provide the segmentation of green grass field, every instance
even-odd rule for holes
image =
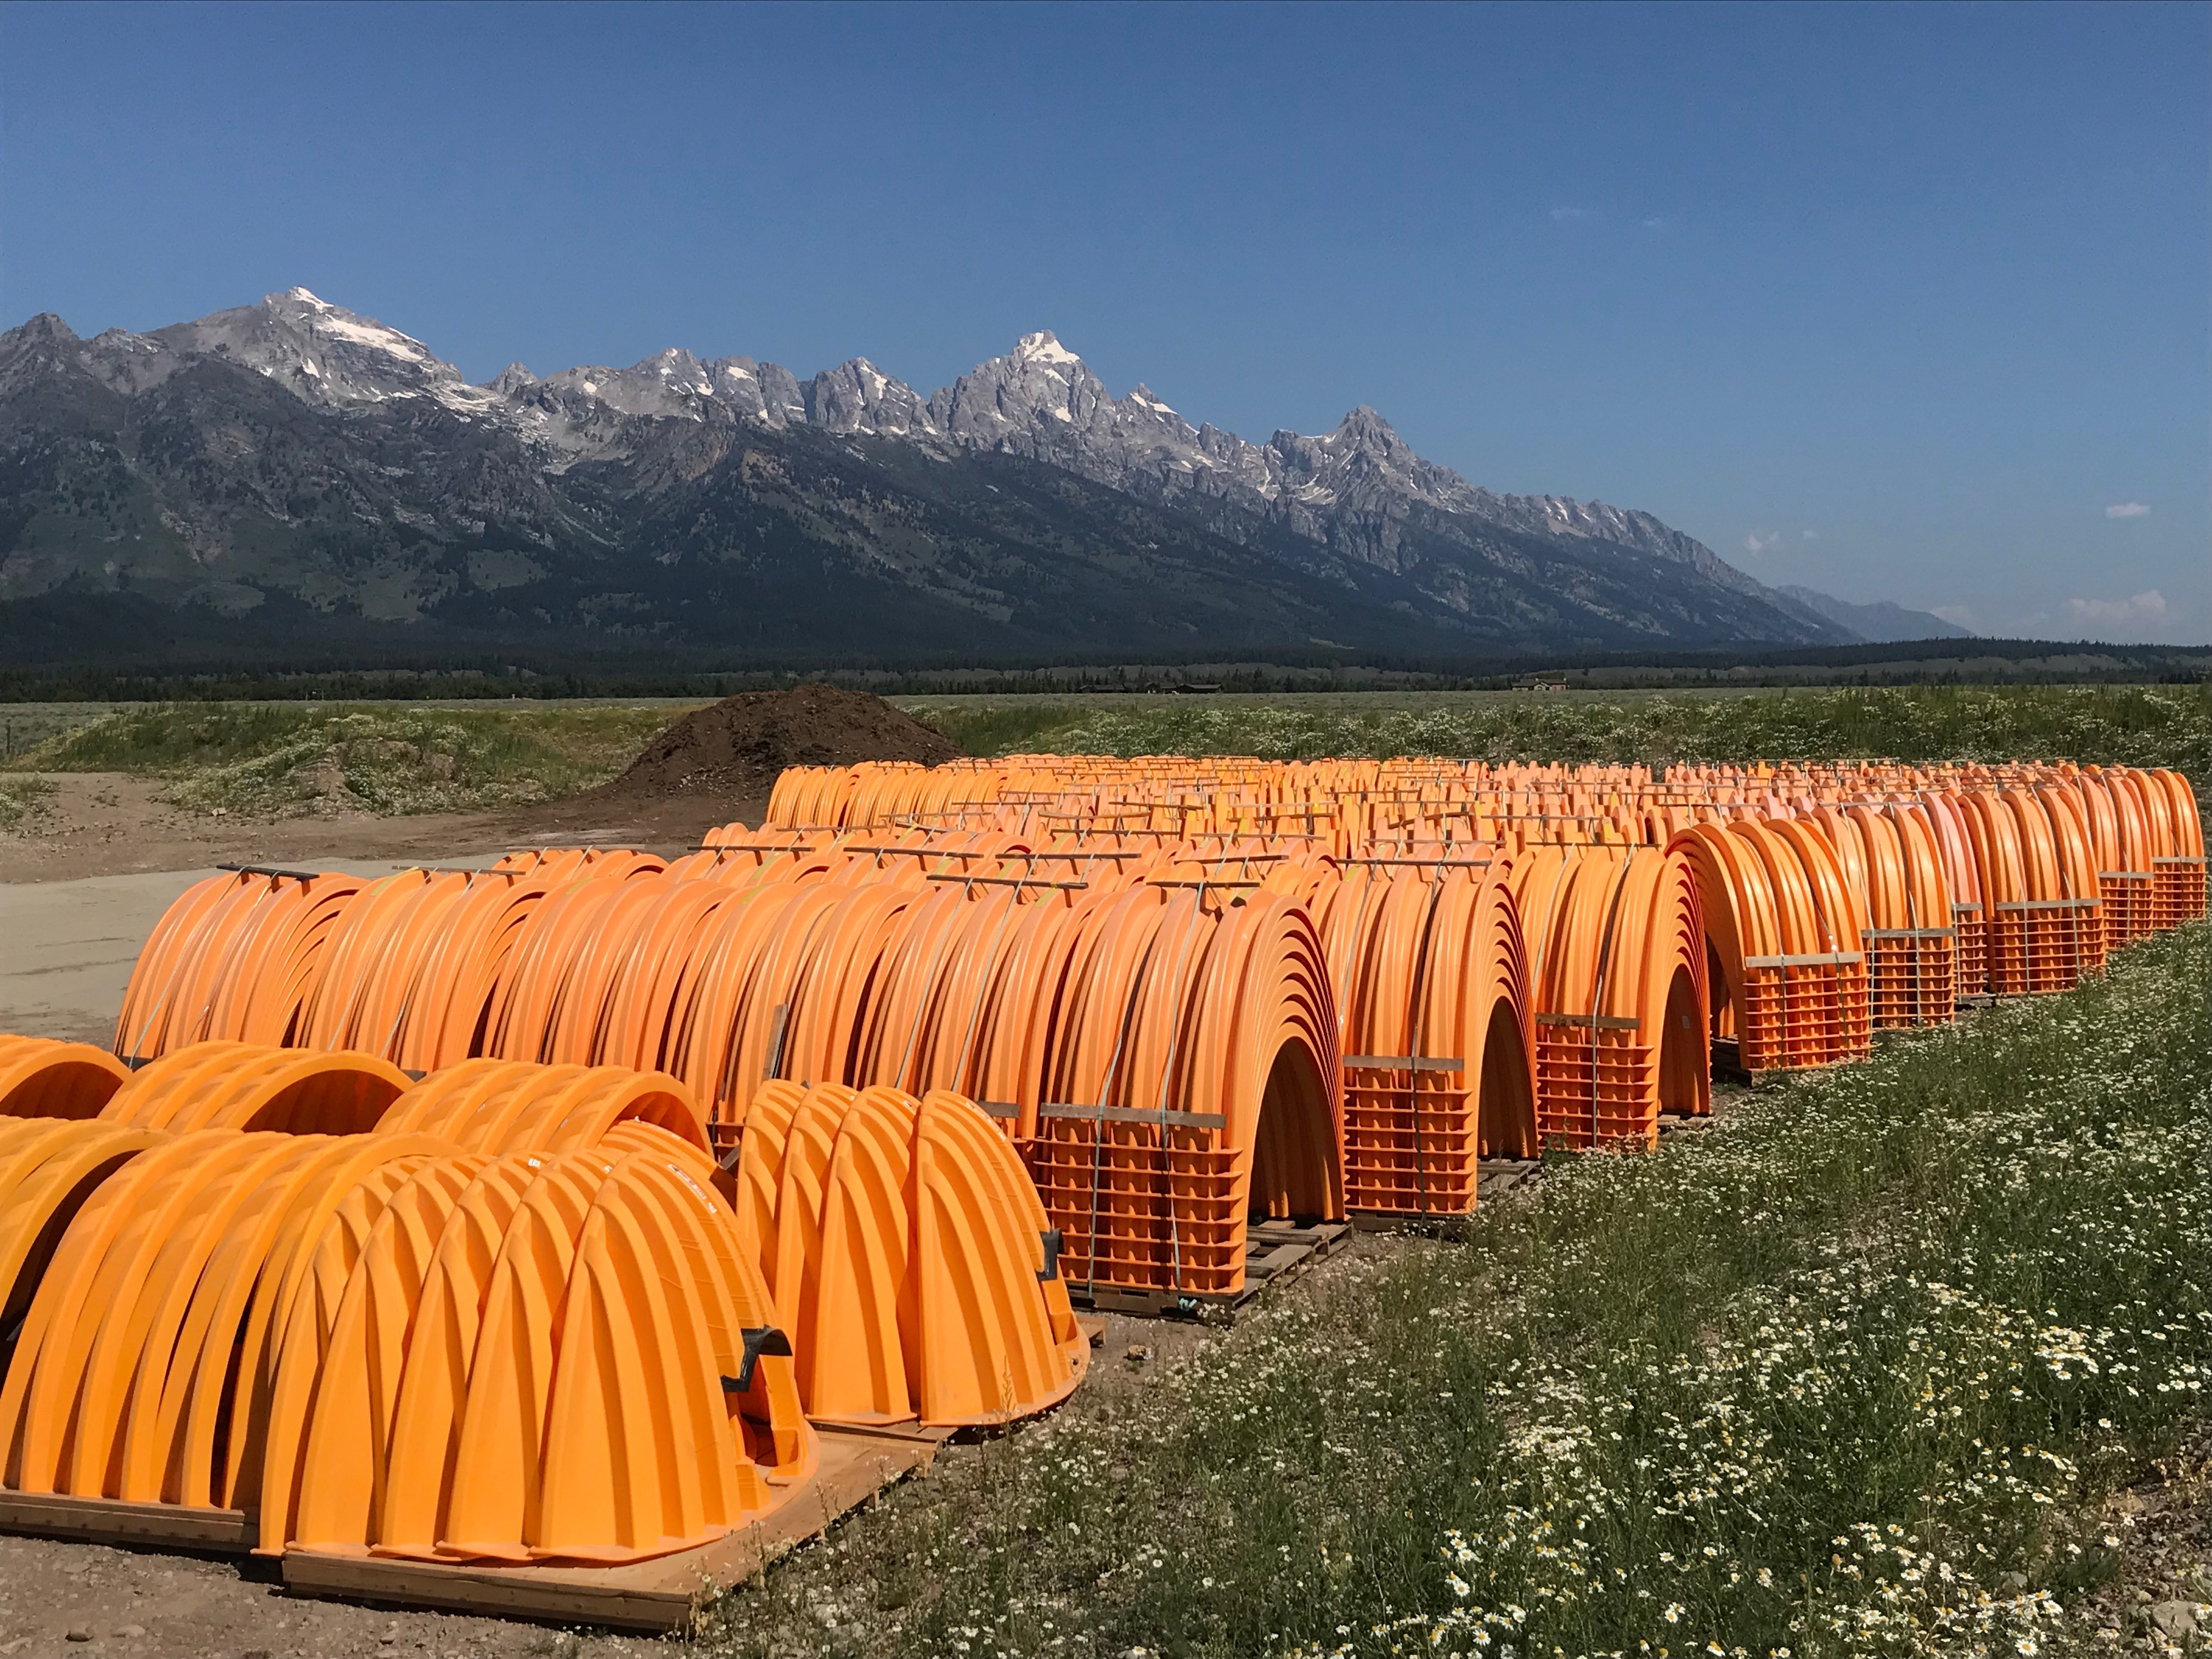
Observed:
[[[1884,757],[1911,762],[2047,757],[2179,768],[2196,778],[2212,775],[2212,686],[2073,687],[2011,686],[1586,693],[1363,693],[1186,697],[1133,696],[901,700],[971,753],[1246,754],[1285,760],[1341,756],[1441,755],[1497,761],[1642,762]]]
[[[1406,1244],[1272,1293],[1265,1309],[1133,1389],[1086,1388],[1054,1417],[1023,1425],[721,1601],[709,1646],[726,1656],[1369,1656],[2022,1655],[2132,1645],[2148,1629],[2118,1595],[2133,1534],[2103,1501],[2207,1427],[2212,1328],[2212,928],[2201,925],[2117,957],[2110,976],[2065,997],[2004,1004],[1946,1033],[1887,1041],[1874,1060],[1755,1091],[1715,1127],[1644,1155],[1554,1156],[1534,1191],[1482,1212],[1459,1243]]]
[[[569,795],[612,777],[685,705],[582,702],[460,707],[398,703],[200,703],[127,705],[52,737],[12,763],[18,771],[115,771],[165,778],[168,799],[186,810],[279,817],[343,809],[393,814],[523,805]]]
[[[1588,693],[1323,693],[1243,696],[1054,696],[899,699],[972,755],[1032,752],[1248,754],[1277,759],[1429,754],[1494,760],[1638,761],[1884,757],[1909,761],[2047,757],[2179,768],[2197,781],[2212,777],[2212,687],[1974,687]],[[617,774],[653,733],[696,704],[580,701],[447,705],[414,702],[131,704],[21,716],[40,739],[7,763],[19,771],[124,771],[167,779],[169,798],[187,809],[282,817],[341,808],[403,814],[523,805],[568,795]]]

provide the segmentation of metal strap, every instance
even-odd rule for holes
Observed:
[[[1340,1064],[1344,1069],[1385,1069],[1442,1073],[1462,1073],[1464,1069],[1464,1062],[1462,1059],[1406,1056],[1352,1055],[1342,1057]]]
[[[789,1004],[786,1002],[776,1005],[773,1010],[769,1054],[763,1074],[763,1080],[781,1078],[784,1055],[784,1048],[788,1028]]]
[[[1044,1103],[1037,1109],[1040,1119],[1119,1122],[1215,1130],[1226,1129],[1227,1118],[1221,1114],[1121,1108],[1085,1103]]]
[[[951,851],[927,846],[918,847],[866,846],[853,844],[837,845],[833,843],[827,851],[883,856],[895,854],[927,858],[934,857],[953,858],[967,860],[1000,856],[969,851]],[[1020,854],[1007,856],[1024,856]]]
[[[927,873],[924,879],[933,882],[1060,889],[1086,889],[1091,884],[1085,880],[1051,880],[1040,878],[974,876],[948,872]]]
[[[2094,908],[2102,901],[2094,898],[1997,902],[1993,908],[2001,912],[2045,911]]]
[[[1863,936],[1870,939],[1950,939],[1955,936],[1955,928],[1869,928],[1863,930]]]
[[[1489,859],[1467,859],[1389,857],[1350,858],[1341,861],[1347,866],[1396,866],[1438,868],[1446,867],[1489,867],[1494,861]]]

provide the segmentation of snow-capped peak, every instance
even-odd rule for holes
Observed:
[[[1049,330],[1021,336],[1016,356],[1023,362],[1039,362],[1049,363],[1076,363],[1081,361],[1077,355],[1065,349]]]
[[[296,286],[281,294],[268,296],[270,303],[280,300],[291,301],[323,310],[330,309],[328,304],[304,286]]]

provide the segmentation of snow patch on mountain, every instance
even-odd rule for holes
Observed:
[[[1420,457],[1376,410],[1361,404],[1322,434],[1277,432],[1263,445],[1188,420],[1143,384],[1119,399],[1051,330],[1022,334],[1012,353],[988,360],[927,397],[859,357],[803,380],[781,366],[738,356],[708,362],[672,346],[627,369],[586,364],[538,378],[518,363],[477,387],[411,336],[331,304],[302,287],[141,337],[116,331],[81,343],[55,318],[39,350],[70,356],[115,389],[135,394],[204,357],[233,362],[322,408],[371,410],[411,399],[505,427],[527,443],[550,474],[586,460],[631,457],[647,439],[636,422],[750,422],[1006,453],[1048,463],[1152,503],[1196,511],[1216,532],[1247,540],[1266,524],[1394,568],[1415,511],[1427,510],[1460,541],[1494,529],[1617,545],[1683,564],[1739,594],[1771,597],[1764,586],[1648,514],[1563,497],[1499,495]]]

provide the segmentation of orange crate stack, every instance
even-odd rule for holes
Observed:
[[[1234,1186],[1234,1152],[1206,1146],[1204,1133],[1171,1129],[1164,1160],[1157,1129],[1146,1126],[1048,1118],[1042,1133],[1021,1147],[1047,1213],[1062,1236],[1060,1272],[1072,1285],[1162,1290],[1198,1296],[1229,1294],[1242,1287],[1246,1227]]]
[[[1757,958],[1747,958],[1742,1006],[1738,1014],[1741,1064],[1749,1072],[1816,1067],[1869,1053],[1873,1024],[1865,964],[1858,953],[1833,953],[1831,960],[1770,964]]]
[[[1959,960],[1954,930],[1908,929],[1869,931],[1867,963],[1871,1024],[1875,1029],[1918,1028],[1954,1021],[1960,981]]]
[[[1542,1147],[1583,1149],[1625,1145],[1648,1146],[1656,1142],[1660,1097],[1652,1047],[1633,1041],[1634,1033],[1569,1023],[1576,1017],[1538,1015],[1535,1083],[1538,1133]]]
[[[2084,977],[2103,971],[2106,951],[2105,923],[2098,900],[2058,901],[2054,908],[2028,913],[2027,924],[2030,983],[2035,994],[2051,994],[2073,988]]]
[[[2100,892],[2105,921],[2106,945],[2108,954],[2154,932],[2153,873],[2131,871],[2103,871],[2099,872]]]
[[[1411,1215],[1462,1214],[1476,1206],[1480,1155],[1470,1093],[1457,1073],[1381,1067],[1346,1066],[1343,1113],[1346,1206],[1352,1210]]]
[[[2175,856],[2156,858],[2152,878],[2150,903],[2151,926],[2155,931],[2166,931],[2205,915],[2207,908],[2206,862],[2203,857]]]

